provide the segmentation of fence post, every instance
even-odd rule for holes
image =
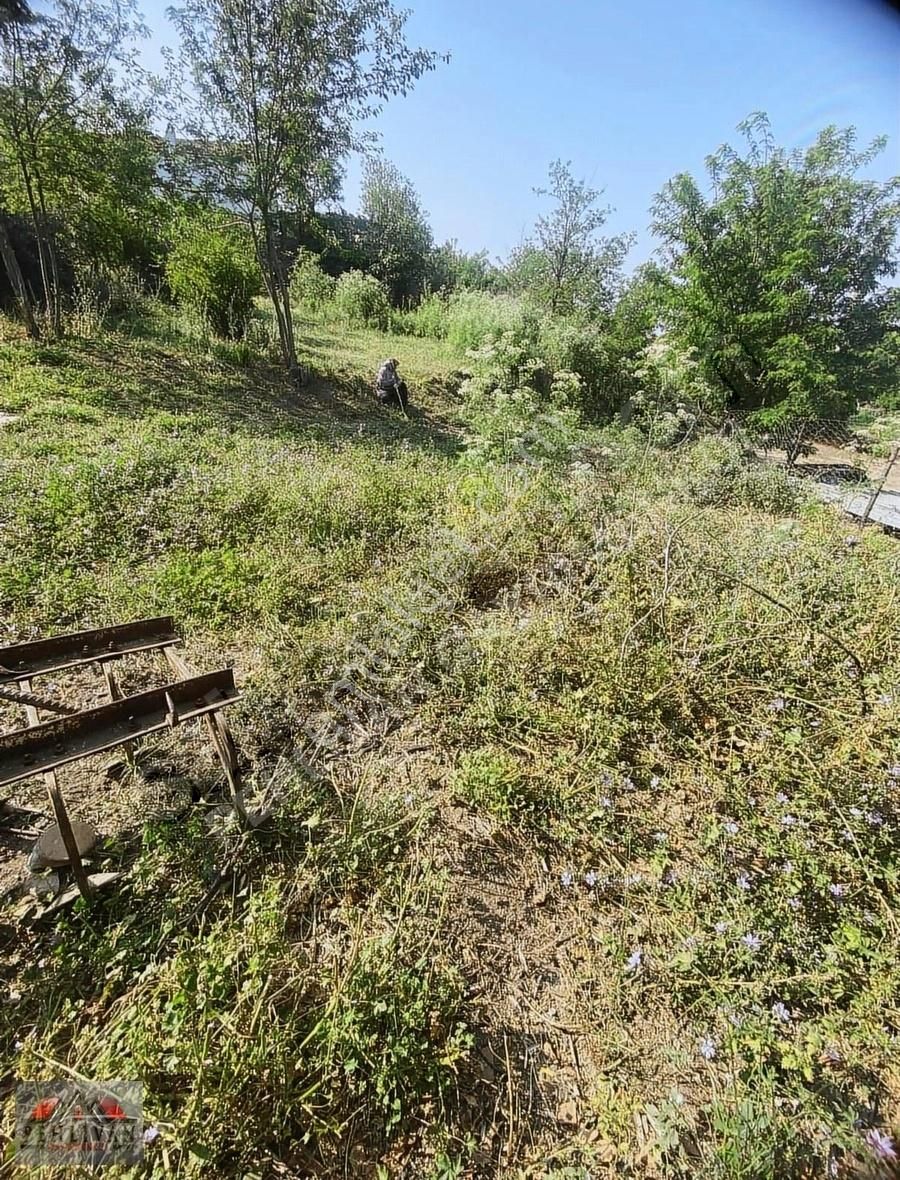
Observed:
[[[887,479],[891,472],[900,454],[900,443],[894,442],[887,465],[881,478],[871,495],[858,526],[861,531],[867,522]]]

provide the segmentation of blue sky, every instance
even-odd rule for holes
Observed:
[[[651,198],[676,171],[702,174],[704,157],[725,141],[736,141],[735,125],[755,109],[768,111],[777,140],[788,148],[807,146],[827,123],[857,126],[861,142],[887,133],[890,145],[870,171],[880,178],[900,173],[900,14],[879,0],[547,0],[405,0],[413,10],[407,27],[410,41],[452,54],[451,62],[421,80],[409,96],[391,101],[376,123],[385,153],[414,183],[439,241],[456,237],[463,248],[504,256],[527,232],[543,205],[531,190],[543,182],[551,159],[571,159],[575,173],[588,179],[616,209],[607,224],[612,231],[635,230],[639,236],[628,266],[647,259],[655,247],[648,227]],[[161,0],[154,0],[144,11],[156,44],[173,40]],[[358,196],[359,167],[350,163],[344,203],[354,209]]]

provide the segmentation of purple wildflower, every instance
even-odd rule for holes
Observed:
[[[883,1160],[895,1161],[898,1157],[897,1151],[891,1136],[877,1128],[872,1128],[866,1134],[865,1139],[866,1143],[876,1156]]]
[[[788,898],[787,903],[788,907],[795,911],[801,909],[801,902],[799,898],[795,896],[791,896],[793,897]]]
[[[828,1045],[823,1051],[822,1056],[823,1060],[832,1065],[836,1065],[840,1064],[842,1060],[842,1056],[837,1047],[833,1045]]]
[[[158,1127],[154,1125],[151,1125],[144,1130],[142,1137],[144,1144],[151,1144],[160,1136],[160,1131]]]
[[[900,764],[895,764],[888,769],[888,777],[895,780],[900,780]]]
[[[884,817],[880,812],[872,811],[867,814],[866,818],[869,825],[874,827],[881,826],[884,822]]]
[[[666,842],[667,838],[667,833],[663,831],[656,831],[653,836],[654,841],[658,844],[662,844]]]
[[[651,789],[655,790],[659,787],[661,780],[657,774],[651,777],[649,785]]]
[[[750,890],[752,886],[752,880],[751,875],[746,872],[740,872],[736,879],[736,883],[739,888],[746,891]]]
[[[780,804],[787,804],[789,800],[787,795],[783,792],[778,792],[775,797],[776,801]]]
[[[741,936],[740,942],[749,950],[754,953],[761,949],[762,943],[761,937],[757,933],[749,932]]]
[[[636,971],[642,966],[643,956],[641,949],[635,949],[626,961],[625,968],[629,971]]]
[[[792,875],[794,871],[794,864],[790,861],[786,861],[782,867],[782,873],[785,875]]]
[[[699,1051],[701,1056],[706,1060],[711,1060],[715,1058],[717,1050],[717,1045],[714,1039],[710,1037],[703,1037],[699,1042]]]
[[[730,922],[721,919],[720,921],[716,922],[714,928],[715,932],[720,935],[724,934],[730,928]]]
[[[784,711],[786,704],[784,697],[776,697],[770,702],[769,707],[770,711],[775,712],[780,712]]]
[[[794,826],[797,822],[797,817],[791,814],[787,814],[781,817],[781,825],[784,827]]]
[[[774,1018],[781,1023],[790,1023],[791,1019],[791,1014],[789,1009],[785,1006],[783,1002],[779,1001],[772,1005],[771,1012]]]
[[[584,882],[589,888],[593,888],[596,884],[598,879],[597,873],[593,870],[591,870],[585,875]]]
[[[572,886],[574,882],[574,874],[569,870],[564,870],[560,876],[560,880],[563,887],[568,888]]]
[[[839,899],[845,895],[846,891],[846,886],[838,883],[831,883],[828,888],[830,893],[834,898]]]
[[[733,820],[728,820],[723,826],[723,831],[729,835],[735,835],[739,829],[739,825]]]

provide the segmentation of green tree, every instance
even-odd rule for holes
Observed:
[[[438,63],[434,52],[409,47],[404,38],[405,13],[396,12],[389,0],[190,0],[170,13],[181,34],[183,54],[193,79],[193,99],[185,125],[190,138],[183,146],[193,185],[201,180],[209,195],[244,215],[252,233],[265,286],[274,306],[284,362],[293,380],[299,378],[290,296],[289,270],[280,228],[283,211],[310,216],[324,189],[333,193],[344,156],[366,140],[359,123],[376,113],[389,96],[407,92],[415,80]]]
[[[503,291],[507,285],[506,276],[502,270],[491,262],[486,250],[474,253],[468,253],[460,249],[456,240],[449,240],[433,250],[429,262],[429,282],[433,289],[446,291],[463,290],[478,290]]]
[[[511,283],[554,313],[609,311],[619,280],[621,264],[634,239],[629,234],[604,238],[599,234],[611,210],[596,205],[603,193],[572,177],[571,164],[558,160],[550,166],[550,189],[534,189],[538,196],[552,198],[556,205],[550,213],[539,218],[532,237],[513,253],[508,267]]]
[[[366,162],[362,188],[361,213],[367,224],[367,251],[371,260],[369,269],[387,286],[392,302],[396,305],[413,301],[422,294],[429,272],[429,257],[433,248],[432,233],[415,189],[393,164],[377,157]]]
[[[60,182],[88,165],[99,141],[88,133],[108,137],[124,108],[125,91],[136,70],[134,38],[143,32],[131,0],[56,0],[53,12],[34,19],[4,19],[0,27],[0,152],[8,164],[3,170],[3,197],[8,201],[16,199],[14,189],[19,189],[34,230],[46,311],[54,331],[60,331],[62,298],[58,245],[59,224],[65,224],[67,209]],[[88,152],[77,152],[80,143]]]
[[[692,177],[682,173],[667,184],[654,204],[654,226],[671,270],[667,303],[670,326],[698,358],[707,375],[726,387],[735,406],[753,411],[766,424],[844,414],[859,395],[874,395],[896,376],[884,338],[891,328],[891,294],[882,281],[896,273],[896,238],[900,220],[900,177],[881,183],[857,175],[885,147],[883,138],[858,152],[854,129],[826,128],[808,150],[788,153],[775,145],[767,116],[757,113],[739,126],[747,144],[744,155],[725,145],[706,160],[712,191],[706,196]]]

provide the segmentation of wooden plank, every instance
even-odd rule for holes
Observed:
[[[85,899],[91,898],[91,888],[74,833],[72,829],[64,799],[58,785],[55,770],[47,769],[43,774],[45,784],[75,879],[79,891]],[[25,708],[28,725],[32,731],[42,729],[38,709],[29,703]],[[24,679],[21,684],[25,692],[30,693],[31,685],[29,679]]]
[[[9,784],[104,751],[183,722],[212,713],[239,699],[231,669],[224,669],[153,689],[69,716],[48,721],[34,727],[0,735],[0,785]]]
[[[139,620],[119,625],[57,636],[0,648],[0,684],[26,679],[95,661],[101,658],[166,647],[179,642],[171,616]]]

